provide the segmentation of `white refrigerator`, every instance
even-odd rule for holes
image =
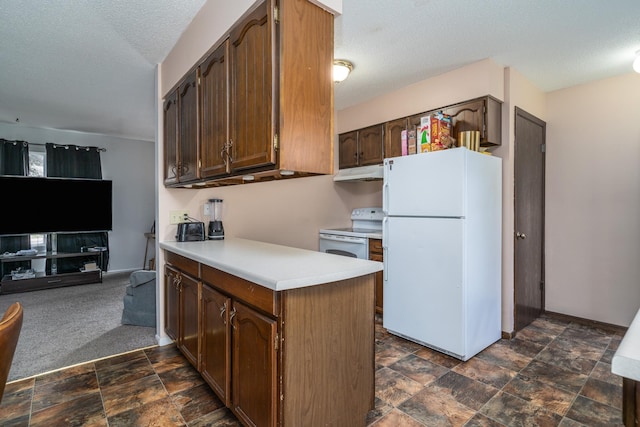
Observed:
[[[441,151],[384,159],[383,207],[384,297],[383,326],[390,332],[460,359],[467,360],[501,338],[501,159],[462,148],[456,148]]]

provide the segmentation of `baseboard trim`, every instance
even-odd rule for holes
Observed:
[[[158,346],[164,346],[169,345],[174,343],[174,341],[170,338],[167,336],[160,337],[160,336],[156,334],[155,338],[158,343]]]
[[[502,339],[510,340],[514,338],[515,336],[515,332],[513,331],[510,332],[502,331]]]
[[[629,328],[621,326],[598,321],[574,316],[555,312],[545,311],[544,315],[551,318],[567,322],[571,322],[600,329],[611,333],[624,334]]]

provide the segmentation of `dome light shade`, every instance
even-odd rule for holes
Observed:
[[[335,60],[333,66],[333,79],[335,83],[339,83],[345,80],[353,69],[353,64],[348,61],[344,60]]]
[[[640,73],[640,50],[636,52],[636,56],[634,61],[633,64],[633,68],[635,72]]]

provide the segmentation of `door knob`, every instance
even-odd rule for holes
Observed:
[[[525,233],[517,232],[516,234],[516,238],[522,239],[526,239],[526,235]]]

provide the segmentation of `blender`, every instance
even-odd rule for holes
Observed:
[[[223,225],[221,220],[222,208],[223,199],[209,199],[211,216],[211,219],[208,226],[208,238],[211,240],[220,240],[224,239],[224,230]]]

